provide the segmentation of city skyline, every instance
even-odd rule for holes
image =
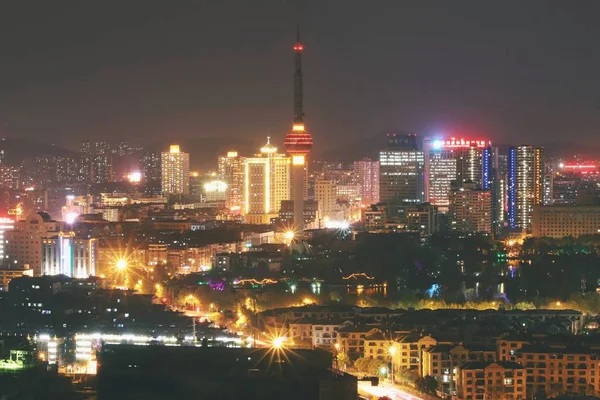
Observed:
[[[405,400],[524,400],[600,396],[600,148],[596,74],[600,66],[598,2],[504,1],[296,0],[92,2],[41,2],[34,9],[17,1],[2,8],[0,91],[0,399],[65,400],[261,399],[314,400],[400,399]]]
[[[59,16],[56,8],[46,10],[60,21],[40,37],[36,24],[26,34],[9,19],[4,25],[18,39],[7,43],[7,62],[0,67],[5,79],[0,114],[4,134],[71,147],[74,139],[89,140],[99,135],[113,140],[125,136],[132,141],[157,141],[165,134],[179,138],[241,137],[258,144],[266,135],[279,138],[288,131],[290,88],[289,58],[285,53],[296,23],[301,22],[310,57],[304,68],[311,77],[306,86],[307,111],[313,132],[320,137],[316,155],[330,150],[341,140],[358,143],[378,134],[404,130],[428,137],[443,132],[463,136],[484,135],[499,143],[525,142],[546,147],[573,140],[588,140],[588,148],[598,147],[594,72],[600,59],[590,40],[596,27],[589,18],[597,5],[590,1],[578,6],[566,4],[552,6],[542,2],[497,6],[464,1],[442,4],[391,4],[366,9],[353,2],[334,2],[278,5],[241,3],[233,10],[216,4],[192,5],[185,11],[149,1],[143,10],[124,5],[116,17],[109,4],[102,9],[80,5]],[[224,25],[205,20],[208,15],[222,16],[229,11],[232,22]],[[385,22],[376,27],[360,15],[366,11]],[[580,60],[562,56],[583,47],[587,57]],[[25,11],[14,5],[3,16],[19,16]],[[70,38],[69,32],[77,27],[82,30],[77,41]],[[261,15],[261,26],[251,23],[252,17]],[[431,23],[416,24],[426,16]]]

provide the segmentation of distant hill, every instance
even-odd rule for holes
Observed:
[[[26,159],[41,156],[62,156],[75,155],[77,153],[64,148],[45,143],[14,138],[12,137],[7,137],[0,139],[0,149],[4,151],[5,162],[9,164],[17,164]]]

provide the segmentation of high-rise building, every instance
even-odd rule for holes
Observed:
[[[226,207],[233,211],[241,210],[243,203],[244,177],[244,158],[239,156],[236,151],[229,151],[226,156],[220,156],[218,159],[218,175],[220,179],[227,183],[228,187],[226,194]]]
[[[39,212],[28,215],[24,220],[16,222],[13,230],[9,230],[5,232],[5,264],[20,266],[29,265],[33,271],[34,275],[38,276],[42,274],[42,239],[56,236],[62,231],[63,223],[52,220],[47,213]]]
[[[508,168],[508,200],[509,224],[511,228],[519,228],[527,230],[531,228],[531,217],[534,205],[542,205],[544,194],[544,168],[543,149],[534,147],[529,145],[522,145],[515,147],[509,147]]]
[[[306,159],[312,149],[313,143],[312,136],[306,131],[304,122],[303,101],[303,92],[302,55],[304,47],[300,42],[299,27],[297,33],[297,40],[293,47],[295,55],[294,92],[294,117],[292,131],[286,135],[284,143],[287,152],[291,158],[291,199],[294,203],[294,229],[300,232],[304,230],[304,202],[307,196],[307,163]]]
[[[483,186],[483,151],[489,143],[483,140],[469,140],[452,138],[448,139],[424,138],[423,147],[425,162],[425,201],[437,206],[442,214],[448,211],[448,196],[452,182],[463,183],[473,183]]]
[[[323,219],[334,219],[336,212],[337,199],[336,186],[334,181],[330,180],[316,180],[315,183],[315,199],[318,203],[318,207],[321,213],[320,217]]]
[[[8,264],[6,259],[5,238],[5,232],[10,231],[14,229],[14,225],[15,223],[13,219],[7,218],[0,218],[0,266]]]
[[[353,170],[361,189],[360,188],[361,203],[364,205],[379,204],[379,161],[374,161],[367,158],[363,160],[354,162]]]
[[[277,153],[277,148],[270,144],[270,138],[268,138],[267,144],[261,148],[261,152],[254,157],[246,158],[244,162],[244,215],[247,223],[256,224],[269,224],[273,218],[277,217],[283,200],[290,200],[290,176],[291,158]]]
[[[96,239],[90,238],[76,238],[73,233],[65,234],[61,233],[57,236],[42,239],[42,273],[45,275],[64,275],[76,278],[87,278],[96,274]]]
[[[162,177],[161,172],[161,153],[149,151],[142,154],[140,158],[140,166],[142,178],[146,183],[151,182],[160,182]]]
[[[92,183],[102,183],[112,181],[112,152],[110,144],[107,142],[93,142],[85,141],[81,143],[80,150],[89,166],[87,169],[89,172],[89,181]]]
[[[408,135],[388,134],[388,149],[380,151],[379,170],[380,187],[379,194],[381,202],[399,202],[422,203],[424,200],[424,152],[416,149],[416,140],[415,135]]]
[[[184,195],[189,194],[190,190],[189,175],[190,175],[189,166],[189,153],[181,152],[179,145],[171,145],[169,152],[161,152],[161,159],[162,183],[162,192],[165,194],[177,194]]]
[[[461,185],[455,184],[450,191],[449,196],[450,201],[449,208],[449,215],[450,229],[460,232],[469,233],[492,233],[492,198],[490,190],[482,190],[478,185],[470,183],[466,183]]]
[[[426,198],[431,204],[439,207],[439,213],[445,213],[448,211],[449,201],[449,192],[451,188],[451,184],[457,180],[457,163],[455,158],[447,158],[441,153],[431,153],[428,164],[426,168]]]
[[[503,186],[504,180],[501,175],[499,152],[499,148],[490,146],[483,149],[482,166],[482,182],[481,186],[483,190],[488,190],[491,192],[492,224],[494,234],[500,233],[504,220],[504,190]]]

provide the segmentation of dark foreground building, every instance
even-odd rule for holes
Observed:
[[[329,371],[332,361],[332,355],[326,351],[298,350],[282,350],[210,347],[187,347],[106,345],[99,357],[98,388],[98,400],[105,400],[205,399],[236,400],[267,400],[271,399],[300,400],[355,400],[357,396],[357,380],[349,375],[339,375]]]

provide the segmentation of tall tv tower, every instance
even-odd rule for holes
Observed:
[[[293,47],[295,58],[294,89],[294,116],[292,130],[285,137],[284,143],[287,153],[292,157],[291,194],[294,206],[294,230],[300,233],[304,230],[304,203],[306,191],[307,169],[306,159],[312,148],[313,142],[312,136],[306,131],[304,123],[303,100],[303,92],[302,55],[304,48],[300,41],[300,31],[298,25],[297,30],[297,40]]]

